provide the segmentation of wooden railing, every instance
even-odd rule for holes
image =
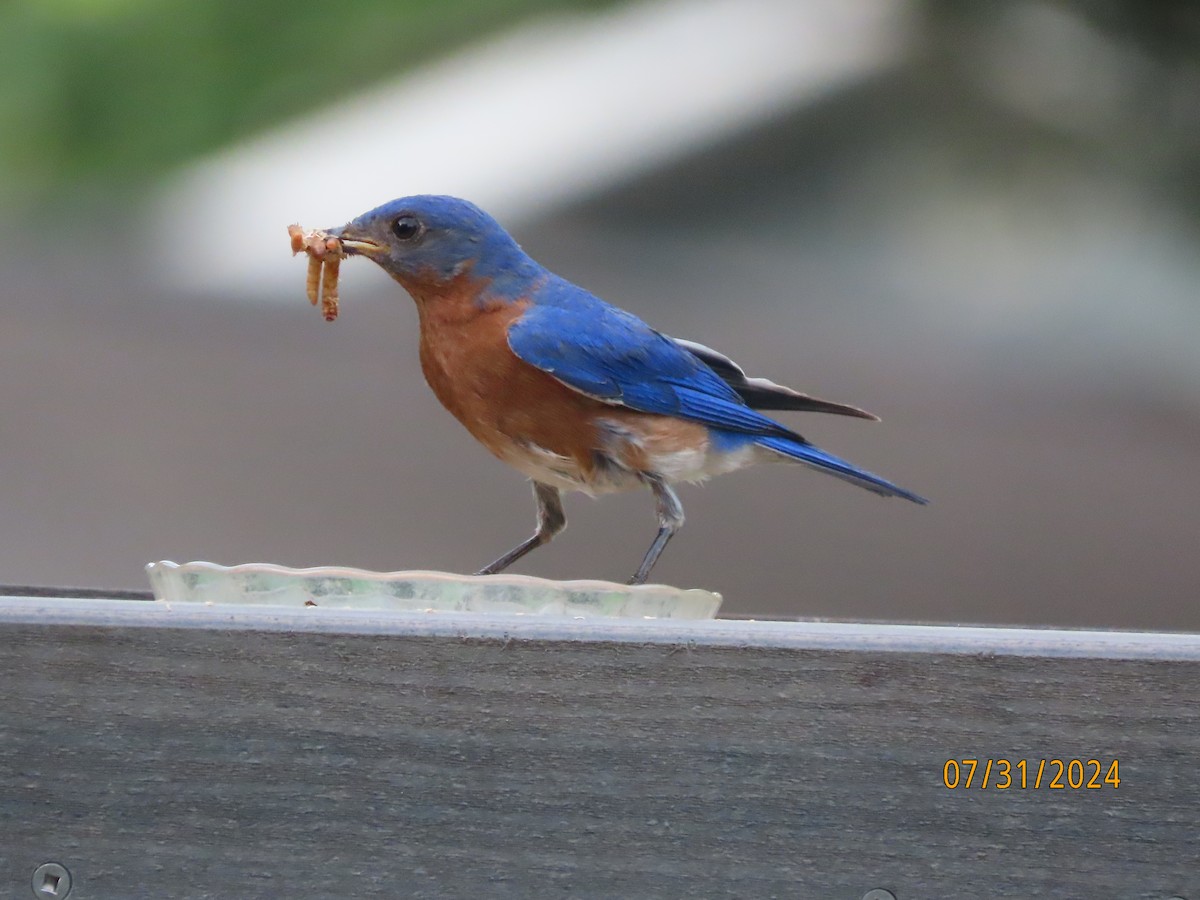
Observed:
[[[0,596],[0,897],[143,898],[547,897],[678,898],[1200,898],[1200,635],[797,622],[573,620],[251,607],[174,607],[146,601]]]

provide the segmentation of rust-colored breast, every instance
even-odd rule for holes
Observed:
[[[481,303],[477,300],[484,286],[467,274],[433,289],[425,285],[405,285],[417,302],[421,325],[420,356],[425,378],[443,405],[494,455],[538,479],[595,492],[622,489],[638,485],[637,472],[671,472],[687,479],[701,477],[708,445],[707,429],[701,424],[610,405],[576,392],[542,370],[519,359],[508,346],[507,331],[529,306],[529,301]]]
[[[594,465],[592,455],[598,444],[593,417],[607,406],[571,390],[551,376],[517,358],[507,344],[507,330],[529,304],[525,301],[477,304],[478,286],[465,275],[435,294],[415,294],[421,321],[420,357],[425,377],[439,400],[490,452],[511,463],[514,447],[531,444],[574,461],[585,479]]]

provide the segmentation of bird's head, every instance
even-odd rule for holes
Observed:
[[[432,293],[464,276],[481,282],[481,288],[493,299],[515,299],[525,294],[546,272],[527,255],[497,221],[472,203],[454,197],[434,195],[417,195],[394,200],[363,214],[341,228],[331,229],[328,233],[341,239],[345,252],[371,259],[416,296]]]

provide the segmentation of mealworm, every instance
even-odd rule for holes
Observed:
[[[333,322],[338,317],[338,278],[340,266],[340,258],[335,254],[331,254],[324,260],[324,269],[321,287],[321,298],[322,314],[327,322]]]
[[[306,240],[303,230],[299,224],[293,224],[288,226],[288,232],[292,251],[294,255],[304,250]]]
[[[307,295],[311,304],[315,306],[318,302],[320,286],[321,286],[323,264],[321,259],[315,256],[310,256],[308,263],[308,269],[306,285]]]
[[[340,239],[321,231],[305,231],[296,223],[287,228],[293,255],[304,251],[309,258],[306,282],[306,293],[311,304],[315,306],[320,302],[322,314],[326,321],[334,321],[338,315],[338,280],[341,260],[345,255]]]

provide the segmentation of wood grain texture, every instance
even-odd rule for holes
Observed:
[[[1200,898],[1200,841],[1197,834],[1200,664],[1178,648],[1158,659],[871,648],[866,636],[816,648],[801,641],[668,641],[670,623],[643,623],[656,640],[603,639],[604,624],[588,637],[502,637],[461,618],[458,634],[421,634],[401,621],[388,630],[255,628],[253,609],[221,627],[57,621],[36,624],[0,614],[0,897],[27,897],[33,868],[51,859],[67,866],[75,880],[71,898],[388,897],[621,897],[857,898],[876,886],[910,898],[1049,897]],[[948,757],[1120,759],[1122,782],[1117,790],[946,790],[941,769]],[[161,605],[127,601],[143,617]]]

